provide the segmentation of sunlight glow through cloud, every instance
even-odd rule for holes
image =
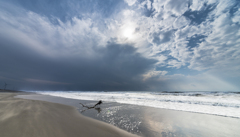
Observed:
[[[130,40],[135,38],[135,28],[133,24],[131,23],[126,23],[128,24],[124,24],[121,29],[122,29],[122,33],[123,37],[124,37]]]

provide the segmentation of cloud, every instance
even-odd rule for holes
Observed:
[[[149,71],[148,73],[144,74],[143,75],[143,80],[145,81],[149,79],[150,78],[155,78],[153,77],[158,78],[167,74],[169,72],[165,71],[159,71],[153,70],[155,71]]]
[[[175,60],[170,60],[172,61],[168,61],[168,63],[169,67],[173,67],[180,68],[183,64],[182,63]]]
[[[42,80],[36,79],[27,79],[29,78],[25,79],[25,81],[32,83],[46,84],[60,85],[58,84],[63,85],[68,85],[72,83],[66,83],[51,81]]]
[[[10,39],[18,42],[25,46],[26,46],[44,55],[52,56],[56,57],[57,56],[79,55],[80,53],[84,56],[91,56],[91,50],[90,50],[92,46],[96,46],[104,43],[105,37],[94,25],[93,21],[87,18],[85,19],[79,19],[75,17],[70,21],[64,23],[58,20],[59,25],[55,25],[51,23],[49,19],[45,17],[32,12],[26,11],[14,14],[5,12],[4,10],[0,16],[2,20],[1,25],[5,27],[1,27],[1,35],[7,39]]]
[[[190,20],[183,16],[181,16],[177,18],[173,24],[174,28],[179,29],[177,28],[181,28],[187,26],[190,22]]]
[[[189,2],[185,0],[177,0],[179,1],[171,0],[167,0],[164,6],[164,9],[167,11],[169,11],[173,13],[174,14],[178,15],[182,15],[188,8],[188,6]]]
[[[171,0],[130,0],[106,1],[102,2],[95,0],[91,1],[85,0],[53,1],[43,0],[31,1],[9,0],[11,1],[0,1],[0,45],[0,59],[5,65],[0,68],[0,78],[2,81],[15,79],[26,88],[58,89],[56,85],[50,84],[46,87],[41,87],[38,81],[45,81],[60,83],[73,83],[71,86],[58,84],[59,88],[67,90],[69,89],[96,90],[141,90],[174,89],[185,89],[189,86],[191,90],[219,89],[214,83],[219,83],[230,89],[236,89],[240,87],[229,83],[239,79],[240,73],[240,65],[239,61],[240,55],[240,51],[239,47],[240,43],[239,20],[240,16],[239,3],[235,0],[228,0],[224,1],[216,0],[196,0],[192,1],[186,0],[181,0],[177,1]],[[210,79],[209,84],[197,79],[202,75]],[[198,76],[186,72],[188,71],[197,71]],[[31,86],[26,86],[30,83],[36,83]],[[198,81],[190,84],[191,80]],[[210,78],[210,75],[217,78]]]
[[[125,45],[110,42],[104,47],[98,47],[94,49],[94,56],[88,58],[86,57],[82,58],[81,56],[64,58],[61,57],[57,58],[45,58],[40,54],[35,54],[35,51],[18,44],[19,48],[12,49],[11,47],[17,44],[6,41],[5,45],[1,47],[0,58],[5,59],[1,61],[4,65],[1,70],[0,76],[6,77],[1,79],[9,78],[18,80],[17,82],[10,80],[7,82],[20,88],[29,89],[62,90],[95,90],[96,88],[99,90],[137,90],[141,81],[140,79],[141,75],[151,69],[156,62],[156,60],[144,58],[138,53],[137,53],[135,48],[130,45],[125,44]],[[146,85],[142,85],[140,89],[146,89]]]
[[[220,77],[207,73],[202,73],[202,74],[191,76],[185,76],[180,74],[168,75],[161,75],[160,77],[156,77],[148,78],[146,82],[149,86],[150,89],[156,91],[239,91],[239,87],[232,83],[228,82],[228,80],[220,78]]]
[[[123,0],[130,6],[131,6],[135,4],[137,0]]]
[[[237,60],[239,59],[239,47],[238,49],[240,35],[239,34],[239,25],[231,20],[231,16],[228,12],[217,17],[211,24],[211,26],[213,26],[211,30],[212,32],[206,37],[204,42],[200,43],[200,46],[194,49],[195,53],[190,66],[191,68],[200,69],[208,69],[210,68],[215,69],[219,69],[220,68],[226,70],[226,68],[228,68],[232,71],[233,68],[236,68],[235,72],[239,72],[236,66],[240,66]],[[230,67],[225,67],[227,66],[232,66]]]

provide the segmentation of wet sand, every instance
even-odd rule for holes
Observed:
[[[72,106],[77,108],[83,115],[105,122],[118,127],[132,133],[145,137],[175,137],[173,136],[182,137],[200,137],[204,136],[219,137],[238,137],[240,134],[239,126],[240,128],[240,119],[234,118],[211,115],[178,111],[173,110],[161,109],[126,104],[122,104],[109,102],[105,102],[101,105],[100,110],[92,109],[82,112],[82,110],[86,110],[78,103],[82,103],[90,106],[94,105],[98,101],[90,101],[70,99],[43,95],[31,94],[33,95],[22,96],[18,96],[28,99],[42,100],[51,102],[64,104]]]
[[[54,103],[44,102],[46,101],[29,100],[17,98],[14,98],[14,96],[24,93],[5,93],[1,92],[0,95],[0,137],[97,137],[134,137],[136,136],[106,123],[89,118],[82,115],[77,111],[75,107]]]

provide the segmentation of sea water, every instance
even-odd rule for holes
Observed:
[[[223,116],[227,117],[240,118],[240,92],[141,92],[143,91],[137,92],[121,91],[117,92],[117,91],[113,92],[97,91],[30,91],[35,92],[41,94],[61,97],[74,99],[85,100],[100,100],[110,102],[115,102],[120,103],[137,105],[144,106],[159,108],[169,109],[183,111],[208,114],[215,115]]]

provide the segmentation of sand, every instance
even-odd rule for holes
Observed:
[[[16,98],[13,97],[17,95],[23,93],[0,93],[0,137],[136,137],[136,136],[111,125],[86,117],[82,115],[73,107],[65,105],[54,103],[44,102],[46,101],[28,100]]]

